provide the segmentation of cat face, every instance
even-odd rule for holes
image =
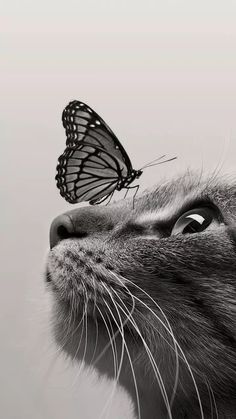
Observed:
[[[67,212],[53,221],[51,228],[51,250],[48,257],[47,280],[54,299],[53,316],[53,328],[56,341],[72,357],[93,366],[101,373],[117,377],[133,396],[137,414],[139,409],[142,418],[162,417],[185,418],[217,417],[217,411],[222,413],[222,418],[231,418],[236,411],[234,402],[236,385],[236,263],[235,259],[236,231],[236,186],[210,178],[205,180],[193,174],[188,174],[173,181],[161,185],[135,199],[134,210],[132,198],[104,206],[85,207]],[[145,402],[137,404],[137,386]],[[115,370],[114,356],[116,352],[118,363]]]

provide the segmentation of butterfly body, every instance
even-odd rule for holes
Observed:
[[[128,176],[124,178],[122,177],[120,178],[116,188],[119,191],[124,188],[129,188],[129,185],[136,179],[140,177],[143,172],[141,171],[143,170],[134,170],[133,168],[133,170]]]
[[[100,203],[112,196],[115,190],[119,191],[123,189],[138,188],[138,186],[129,187],[133,181],[141,176],[143,170],[134,170],[127,154],[125,150],[113,132],[98,114],[81,101],[72,101],[64,110],[62,116],[63,125],[66,131],[67,140],[66,143],[67,147],[58,160],[56,180],[61,195],[70,203],[76,203],[86,201],[93,205]]]

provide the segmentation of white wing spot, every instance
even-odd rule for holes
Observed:
[[[91,129],[92,128],[96,126],[94,124],[90,124]]]
[[[97,120],[94,122],[98,125],[100,125],[101,124],[99,120]]]

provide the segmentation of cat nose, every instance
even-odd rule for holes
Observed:
[[[60,241],[75,235],[75,231],[72,218],[68,215],[66,214],[62,214],[58,216],[52,221],[52,223],[50,229],[49,239],[50,243],[50,247],[51,249],[59,243]]]
[[[82,239],[88,236],[92,236],[94,237],[98,234],[108,234],[113,229],[114,225],[113,213],[106,208],[85,207],[78,209],[72,210],[58,216],[53,220],[50,229],[50,247],[51,249],[57,245],[61,241],[65,239],[72,238]]]

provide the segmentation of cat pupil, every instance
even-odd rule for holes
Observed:
[[[203,231],[210,225],[211,221],[210,219],[208,220],[205,219],[202,223],[199,222],[193,219],[184,229],[182,233],[183,234],[191,233],[195,233]]]

